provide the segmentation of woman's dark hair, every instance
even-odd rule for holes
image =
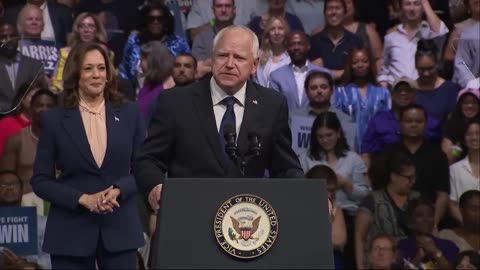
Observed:
[[[309,72],[306,77],[304,84],[304,87],[307,92],[308,88],[308,87],[312,79],[313,80],[315,78],[323,78],[327,80],[330,88],[333,93],[334,89],[334,83],[333,78],[329,73],[322,71],[315,70],[310,72]]]
[[[425,206],[429,207],[432,211],[433,212],[435,212],[435,208],[434,204],[431,199],[423,197],[419,197],[419,198],[413,200],[408,203],[407,212],[409,217],[413,217],[415,210],[421,206]]]
[[[317,140],[316,133],[317,130],[323,127],[333,130],[339,133],[340,135],[334,148],[334,152],[337,158],[344,157],[350,149],[350,148],[346,140],[345,135],[340,122],[337,116],[334,112],[327,111],[319,114],[314,121],[311,129],[310,142],[310,148],[309,152],[312,157],[317,160],[322,160],[323,158],[324,151]]]
[[[480,253],[476,252],[478,251],[470,250],[465,250],[467,251],[460,252],[457,256],[454,262],[453,267],[455,268],[460,264],[464,257],[468,257],[469,259],[470,264],[474,266],[476,270],[477,269],[480,269]]]
[[[368,82],[374,85],[378,85],[376,78],[377,76],[377,72],[375,63],[374,59],[370,50],[365,48],[354,48],[348,56],[347,61],[345,68],[346,67],[340,81],[340,85],[346,85],[354,82],[355,78],[355,76],[353,70],[353,59],[355,54],[359,52],[364,52],[367,57],[370,64],[369,65],[368,74],[366,75],[367,79]]]
[[[467,150],[468,149],[466,144],[465,135],[468,130],[470,127],[471,126],[475,124],[480,125],[480,118],[472,118],[474,119],[467,120],[465,124],[465,129],[462,137],[460,141],[462,148],[463,149]],[[465,151],[466,153],[468,152],[466,151]]]
[[[329,167],[325,165],[317,165],[313,167],[306,173],[305,177],[310,179],[314,178],[319,179],[323,179],[325,180],[327,185],[333,185],[337,186],[338,179],[337,178],[335,171]]]
[[[149,1],[149,3],[145,4],[140,11],[140,18],[142,18],[141,22],[138,28],[140,32],[139,35],[140,43],[146,43],[152,39],[152,34],[148,30],[148,23],[147,19],[151,11],[156,10],[161,11],[163,17],[162,20],[163,29],[162,32],[162,37],[166,37],[174,35],[174,24],[175,20],[169,8],[165,5],[157,1]]]
[[[15,115],[20,114],[23,110],[22,102],[19,101],[21,101],[28,95],[27,91],[29,92],[35,89],[44,88],[48,88],[48,85],[43,76],[39,76],[39,77],[43,77],[37,79],[30,84],[29,82],[28,82],[21,84],[13,100],[10,108],[12,108],[12,109],[19,104],[19,105],[16,110],[11,113],[10,115]]]
[[[480,107],[480,100],[476,96],[472,94],[467,92],[460,97],[457,103],[455,108],[451,114],[450,118],[446,121],[445,128],[443,134],[455,144],[462,143],[464,139],[464,135],[467,129],[467,124],[473,120],[480,121],[480,112],[472,119],[468,119],[463,115],[462,108],[462,103],[464,98],[468,96],[474,97]]]
[[[465,191],[460,197],[459,202],[459,208],[463,208],[466,206],[467,202],[471,200],[472,198],[480,196],[480,191],[476,190],[467,190],[469,191]]]
[[[168,48],[159,41],[151,41],[146,43],[141,46],[141,56],[146,59],[148,68],[148,70],[145,75],[145,82],[151,86],[155,86],[162,83],[172,74],[175,63],[175,58],[168,49]]]
[[[417,50],[415,54],[415,62],[417,62],[420,57],[425,56],[431,56],[435,63],[439,62],[438,61],[438,49],[433,40],[429,39],[420,39],[417,44]]]
[[[106,51],[98,43],[81,43],[71,50],[66,61],[63,75],[64,81],[64,92],[62,105],[66,108],[73,108],[79,105],[79,81],[83,63],[85,57],[88,52],[95,51],[100,52],[104,59],[106,68],[107,78],[108,81],[105,86],[104,95],[105,99],[114,105],[119,105],[126,102],[126,98],[118,91],[117,80],[112,62],[110,60]]]
[[[43,88],[41,89],[40,89],[32,96],[31,101],[31,106],[35,103],[38,98],[44,95],[48,96],[53,100],[55,105],[59,104],[58,103],[57,96],[52,92],[49,89]]]
[[[428,115],[424,107],[418,104],[411,104],[402,108],[399,115],[399,119],[400,123],[403,119],[404,118],[404,114],[408,111],[413,110],[419,110],[423,112],[426,122],[428,119]]]

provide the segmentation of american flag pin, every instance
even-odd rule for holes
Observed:
[[[116,117],[114,117],[115,121],[120,121],[120,119]]]
[[[258,105],[258,101],[256,100],[251,101],[256,105]]]

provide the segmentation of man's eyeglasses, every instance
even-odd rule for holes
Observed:
[[[11,188],[18,188],[20,187],[20,183],[19,182],[15,182],[13,183],[0,183],[0,188],[4,189]]]
[[[149,23],[158,22],[163,22],[163,16],[147,16],[147,20]]]
[[[398,173],[395,174],[400,175],[398,176],[402,177],[409,180],[411,182],[415,182],[416,178],[416,175],[405,175]]]

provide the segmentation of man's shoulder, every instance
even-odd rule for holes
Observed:
[[[248,81],[247,84],[247,88],[248,90],[248,86],[253,87],[257,92],[258,97],[259,97],[265,100],[270,103],[281,103],[284,98],[285,98],[284,95],[270,88],[265,87],[253,81]]]
[[[290,64],[286,65],[285,65],[281,67],[280,67],[272,72],[270,74],[271,78],[273,79],[273,78],[282,80],[285,73],[293,72],[291,66],[290,68]]]

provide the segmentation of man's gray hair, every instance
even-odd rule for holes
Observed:
[[[213,52],[215,51],[218,44],[218,42],[227,32],[232,31],[236,31],[241,30],[250,34],[251,35],[252,43],[252,53],[254,58],[258,58],[259,42],[257,35],[251,30],[248,27],[240,25],[233,25],[225,28],[218,32],[213,41]]]

